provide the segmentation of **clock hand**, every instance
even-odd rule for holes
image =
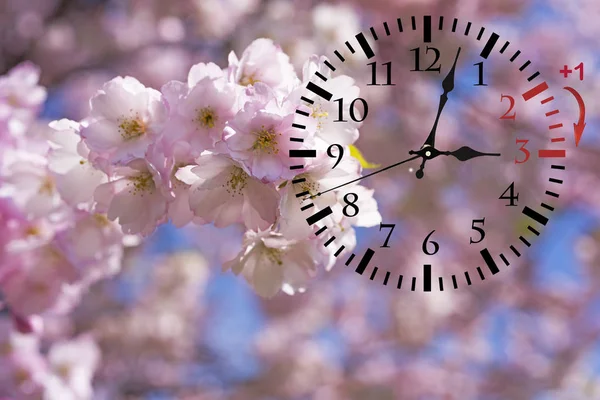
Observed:
[[[422,147],[428,146],[435,147],[435,139],[437,128],[441,114],[443,110],[448,99],[448,95],[454,88],[454,80],[456,64],[460,54],[461,48],[459,47],[452,67],[442,82],[442,86],[444,91],[440,97],[440,101],[438,110],[436,118],[434,124],[430,133],[428,137]]]
[[[441,152],[442,155],[450,155],[456,158],[461,161],[466,161],[476,157],[489,156],[498,157],[502,155],[498,153],[483,153],[466,146],[463,146],[457,150],[450,152],[449,151]]]
[[[320,192],[315,195],[310,196],[311,199],[337,189],[361,180],[377,174],[406,163],[414,160],[421,157],[418,155],[413,157],[391,165],[378,170],[366,175],[362,176],[358,178],[322,192]]]

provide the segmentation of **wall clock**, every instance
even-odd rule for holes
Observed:
[[[462,289],[499,276],[527,252],[549,223],[559,200],[567,169],[565,164],[570,136],[567,124],[563,125],[552,90],[529,58],[514,44],[500,34],[466,20],[427,15],[396,18],[350,37],[327,58],[305,86],[294,124],[298,135],[290,139],[299,146],[288,153],[294,161],[291,169],[299,172],[292,181],[303,217],[314,233],[345,267],[378,284],[404,291],[445,291]],[[436,115],[429,121],[422,121],[423,131],[419,142],[404,139],[402,135],[387,137],[383,145],[394,147],[397,159],[326,189],[312,178],[310,164],[319,157],[349,157],[343,142],[307,149],[304,140],[306,126],[317,120],[322,124],[362,123],[377,113],[382,104],[372,105],[363,97],[354,97],[337,89],[334,78],[348,68],[351,58],[354,70],[362,67],[366,73],[356,78],[357,84],[367,91],[401,91],[405,89],[398,76],[438,80],[439,96],[434,96]],[[380,243],[370,242],[353,252],[347,252],[340,238],[343,228],[332,215],[342,212],[342,218],[357,218],[360,214],[360,192],[352,189],[384,174],[390,181],[410,175],[416,188],[402,198],[412,197],[413,202],[447,202],[449,210],[446,215],[423,215],[423,222],[418,230],[399,233],[400,218],[385,215],[372,236],[380,238]],[[455,102],[472,101],[495,117],[489,128],[470,135],[457,135],[451,140],[442,140],[448,113],[456,112]],[[381,267],[383,260],[393,257],[392,247],[407,251],[417,250],[422,256],[418,266],[409,270],[395,270]],[[520,80],[520,92],[504,93],[502,87],[495,87],[489,72],[492,66]],[[399,41],[406,61],[400,65],[377,53],[378,44],[385,41]],[[460,200],[460,194],[451,195],[456,181],[461,185],[480,185],[484,194],[476,199]],[[455,221],[463,235],[459,242],[448,233],[449,226],[439,221],[450,219]],[[452,258],[459,252],[472,254],[473,265],[460,265],[460,260]],[[321,199],[332,192],[336,194],[336,204],[324,205]],[[519,122],[522,114],[536,125],[536,129],[527,128]],[[501,226],[516,219],[522,222],[518,227]],[[530,179],[543,179],[543,185],[529,185]],[[459,36],[451,41],[459,45],[448,46],[448,36]],[[489,235],[490,227],[506,233]],[[378,135],[372,129],[362,135]],[[464,122],[466,131],[474,129]]]

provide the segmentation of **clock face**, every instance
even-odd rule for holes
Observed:
[[[571,139],[567,124],[563,126],[552,90],[526,55],[499,33],[464,19],[426,16],[397,18],[349,38],[325,59],[306,85],[295,118],[296,136],[290,139],[299,146],[289,152],[298,175],[292,181],[302,216],[324,246],[336,256],[338,264],[378,284],[403,291],[452,291],[500,277],[526,255],[544,230],[555,212],[565,178],[567,149]],[[370,188],[375,188],[374,197],[381,205],[382,221],[376,226],[370,227],[353,252],[346,251],[343,220],[359,219],[372,209],[369,204]],[[357,148],[335,141],[335,132],[360,126],[361,139],[355,144],[364,151],[361,143],[369,143],[367,159],[379,165],[353,174],[343,165]],[[322,185],[310,168],[315,159],[331,158],[330,172],[336,175],[335,184]],[[331,139],[308,147],[304,140],[306,127],[316,123],[325,139],[332,132]],[[404,104],[403,110],[390,110],[385,98],[398,98],[393,104]],[[360,91],[351,89],[343,75],[351,75]],[[424,89],[409,94],[408,80]],[[422,119],[423,110],[427,110],[431,118]]]

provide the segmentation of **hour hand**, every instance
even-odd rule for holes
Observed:
[[[452,152],[447,151],[440,154],[453,156],[461,161],[466,161],[477,157],[488,156],[498,157],[502,155],[498,153],[483,153],[466,146],[464,146]]]

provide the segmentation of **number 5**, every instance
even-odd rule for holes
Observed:
[[[485,223],[485,217],[484,219],[474,220],[473,219],[472,225],[472,229],[476,231],[480,234],[480,239],[476,241],[474,241],[471,237],[470,239],[470,243],[473,244],[477,244],[483,241],[485,237],[485,232],[482,228]],[[482,227],[475,226],[477,224],[481,224]]]

